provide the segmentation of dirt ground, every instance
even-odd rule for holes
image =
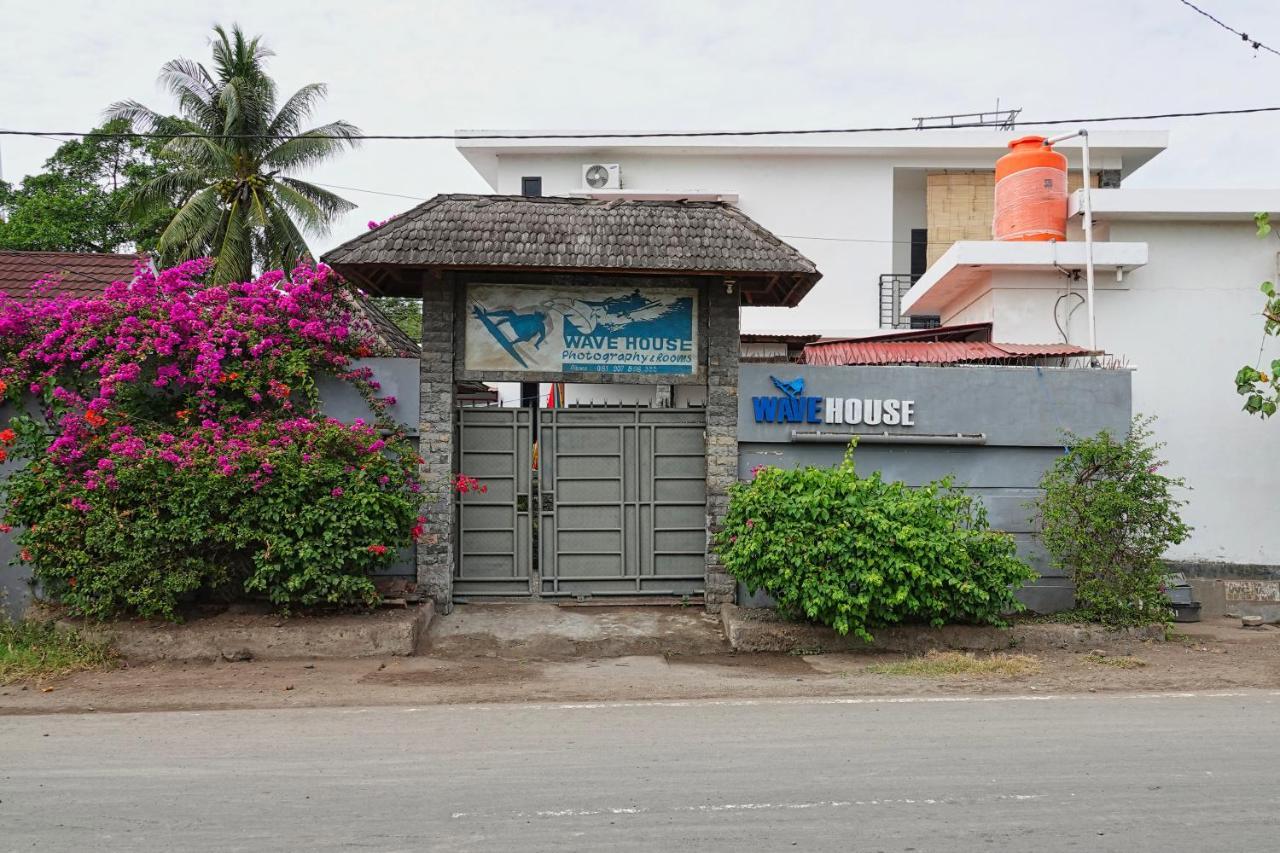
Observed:
[[[1155,692],[1255,688],[1280,690],[1280,628],[1243,629],[1228,620],[1178,626],[1183,635],[1167,643],[1117,638],[1095,649],[1037,651],[1040,673],[1015,677],[962,675],[919,677],[869,673],[866,667],[902,659],[904,655],[864,653],[812,655],[732,654],[721,641],[715,621],[695,611],[672,610],[655,616],[650,633],[633,643],[594,644],[581,636],[582,616],[569,612],[556,617],[562,622],[544,643],[527,644],[501,612],[439,621],[418,657],[348,660],[237,661],[201,664],[161,663],[76,674],[50,683],[0,686],[0,714],[343,706],[405,706],[509,702],[555,702],[822,697]],[[493,632],[506,624],[508,635]]]

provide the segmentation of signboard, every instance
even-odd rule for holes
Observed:
[[[696,290],[692,288],[571,288],[471,283],[466,290],[465,367],[470,371],[561,373],[630,373],[691,375],[697,372]]]
[[[787,380],[771,375],[770,380],[778,394],[755,396],[750,399],[755,423],[790,423],[913,427],[915,423],[915,401],[897,398],[816,396],[806,395],[806,379],[801,375]]]

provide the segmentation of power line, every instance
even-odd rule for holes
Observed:
[[[268,140],[281,141],[300,138],[317,139],[423,141],[472,141],[614,139],[707,138],[825,135],[840,135],[911,131],[923,132],[973,128],[990,128],[989,124],[976,122],[953,125],[918,127],[914,125],[878,126],[841,128],[707,131],[612,132],[558,133],[460,134],[228,134],[224,135],[187,133],[66,131],[0,130],[0,135],[28,136],[166,139]],[[1280,112],[1280,105],[1246,108],[1018,121],[1016,126],[1051,126],[1238,115]]]
[[[793,240],[811,240],[815,241],[905,245],[920,245],[919,241],[876,238],[861,238],[830,236],[797,235],[779,234],[778,238]],[[350,186],[332,184],[312,181],[319,186],[347,191],[399,198],[420,202],[430,200],[425,197],[382,191]],[[944,245],[955,241],[926,241],[923,245]]]
[[[1237,36],[1255,50],[1265,50],[1280,57],[1279,51],[1251,37],[1246,33],[1232,27],[1205,10],[1188,0],[1178,0],[1183,4],[1220,27]]]
[[[398,193],[325,183],[314,181],[309,182],[322,187],[333,189],[399,198],[421,202],[429,200],[423,197]]]

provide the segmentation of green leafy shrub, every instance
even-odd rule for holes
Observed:
[[[1068,435],[1069,451],[1057,460],[1041,481],[1044,494],[1038,505],[1043,527],[1042,539],[1054,562],[1075,582],[1078,611],[1092,620],[1115,626],[1169,621],[1171,613],[1164,591],[1165,567],[1160,559],[1169,546],[1185,541],[1192,529],[1181,520],[1179,509],[1186,504],[1174,497],[1174,490],[1185,487],[1184,480],[1160,473],[1166,463],[1157,456],[1162,444],[1152,441],[1149,418],[1134,418],[1128,436],[1119,441],[1105,430],[1090,438]]]
[[[863,478],[856,473],[851,450],[840,467],[791,469],[758,468],[752,481],[733,485],[725,527],[716,537],[717,550],[728,571],[754,592],[762,589],[774,598],[780,611],[791,618],[805,618],[871,640],[869,628],[909,621],[940,625],[951,621],[1000,624],[1004,614],[1022,609],[1013,592],[1036,573],[1017,558],[1011,536],[989,529],[984,508],[945,479],[916,489],[883,480],[878,472]]]
[[[110,489],[96,480],[70,479],[50,458],[36,459],[9,479],[10,520],[26,526],[18,536],[22,559],[34,564],[45,595],[66,605],[73,614],[103,619],[122,614],[177,619],[183,606],[198,599],[264,597],[281,610],[327,606],[370,606],[378,601],[369,568],[388,564],[416,530],[417,496],[402,484],[415,459],[398,456],[366,425],[300,418],[237,429],[238,421],[197,427],[181,443],[175,435],[158,441],[139,439],[102,453],[113,481]],[[242,443],[235,459],[217,451],[232,440]]]
[[[388,413],[395,399],[382,395],[370,369],[354,362],[386,349],[345,284],[325,266],[301,266],[289,274],[271,270],[251,281],[215,286],[206,281],[211,261],[200,259],[107,285],[99,296],[58,293],[55,281],[38,282],[24,299],[0,293],[0,399],[25,412],[0,425],[0,462],[9,456],[27,463],[0,485],[0,533],[18,526],[19,561],[30,565],[43,593],[79,615],[97,618],[131,615],[177,619],[190,603],[248,597],[268,600],[278,608],[362,607],[377,601],[370,573],[388,564],[423,532],[417,451]],[[316,379],[326,377],[349,383],[368,405],[374,423],[344,424],[324,416]]]

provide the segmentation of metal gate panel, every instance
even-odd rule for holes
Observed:
[[[459,495],[457,556],[453,589],[455,596],[530,595],[532,580],[532,410],[512,408],[462,408],[457,411],[460,471],[477,479],[487,488],[484,493],[474,491]]]
[[[593,408],[540,410],[540,513],[539,542],[541,591],[544,596],[700,594],[703,590],[705,570],[705,420],[702,410],[627,408]]]

